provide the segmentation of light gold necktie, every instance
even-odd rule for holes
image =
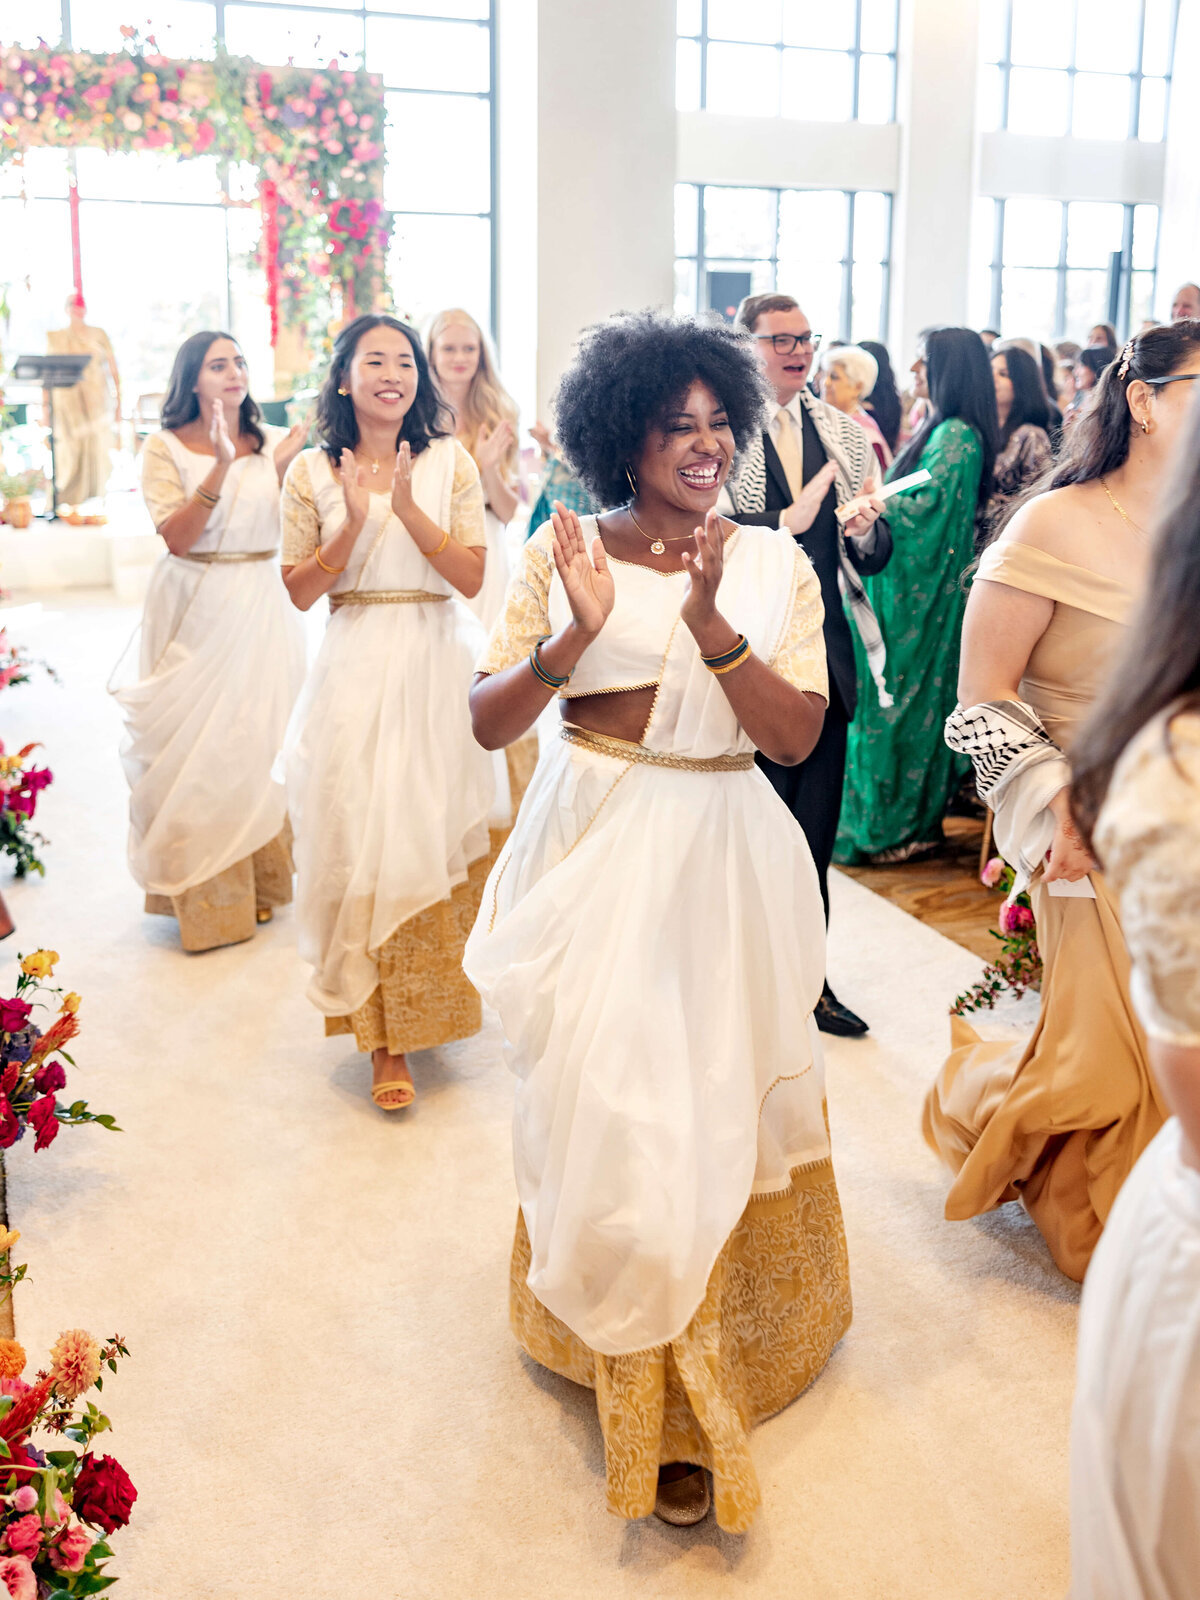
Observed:
[[[782,407],[777,412],[778,425],[776,449],[787,480],[793,502],[797,499],[803,485],[803,466],[801,453],[796,440],[794,423],[787,409]]]

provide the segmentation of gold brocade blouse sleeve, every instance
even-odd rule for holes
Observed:
[[[456,455],[451,504],[449,533],[456,542],[469,547],[481,547],[486,545],[483,489],[478,469],[471,455],[459,441],[455,440]]]
[[[824,607],[819,580],[806,553],[797,544],[790,612],[778,646],[768,665],[798,690],[819,694],[828,702],[829,694],[826,650],[823,631]]]
[[[1117,766],[1096,830],[1096,841],[1106,873],[1119,894],[1122,926],[1133,965],[1131,992],[1139,1018],[1150,1037],[1186,1047],[1200,1047],[1200,922],[1195,913],[1200,900],[1200,713],[1186,711],[1171,719],[1170,712],[1153,720],[1130,744]]]
[[[144,502],[156,528],[160,528],[169,517],[186,503],[186,495],[180,473],[167,444],[159,434],[152,434],[146,440],[142,450],[142,491]]]
[[[497,619],[476,670],[488,674],[498,673],[526,659],[536,643],[552,633],[548,607],[553,564],[549,549],[550,526],[548,522],[525,544],[520,565],[509,585],[503,612]]]
[[[289,567],[297,565],[314,554],[319,545],[321,536],[320,519],[312,489],[308,453],[303,451],[292,462],[287,470],[281,492],[281,565]]]

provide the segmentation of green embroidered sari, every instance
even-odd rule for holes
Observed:
[[[896,704],[884,710],[871,692],[865,653],[856,634],[854,642],[860,681],[867,685],[849,734],[845,789],[834,861],[853,864],[887,848],[940,840],[942,816],[947,802],[967,771],[968,763],[945,746],[942,726],[956,704],[961,629],[966,598],[961,576],[974,557],[974,528],[983,450],[973,429],[960,419],[949,419],[933,430],[919,463],[932,474],[932,481],[889,502],[887,515],[894,539],[894,557],[881,574],[863,580],[887,645],[886,681]]]

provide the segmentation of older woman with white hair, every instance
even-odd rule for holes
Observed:
[[[824,349],[820,357],[821,398],[863,427],[870,439],[883,472],[892,464],[892,453],[876,421],[863,406],[863,401],[869,397],[878,377],[878,363],[873,355],[858,345],[846,344]]]

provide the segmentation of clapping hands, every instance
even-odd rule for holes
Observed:
[[[616,592],[602,541],[598,535],[592,541],[590,555],[577,513],[565,508],[561,502],[554,502],[554,510],[551,517],[555,565],[567,596],[575,625],[582,633],[592,637],[598,634],[613,609]]]
[[[237,446],[229,434],[223,407],[219,402],[213,402],[209,430],[209,438],[219,462],[225,465],[231,464],[237,457]]]

